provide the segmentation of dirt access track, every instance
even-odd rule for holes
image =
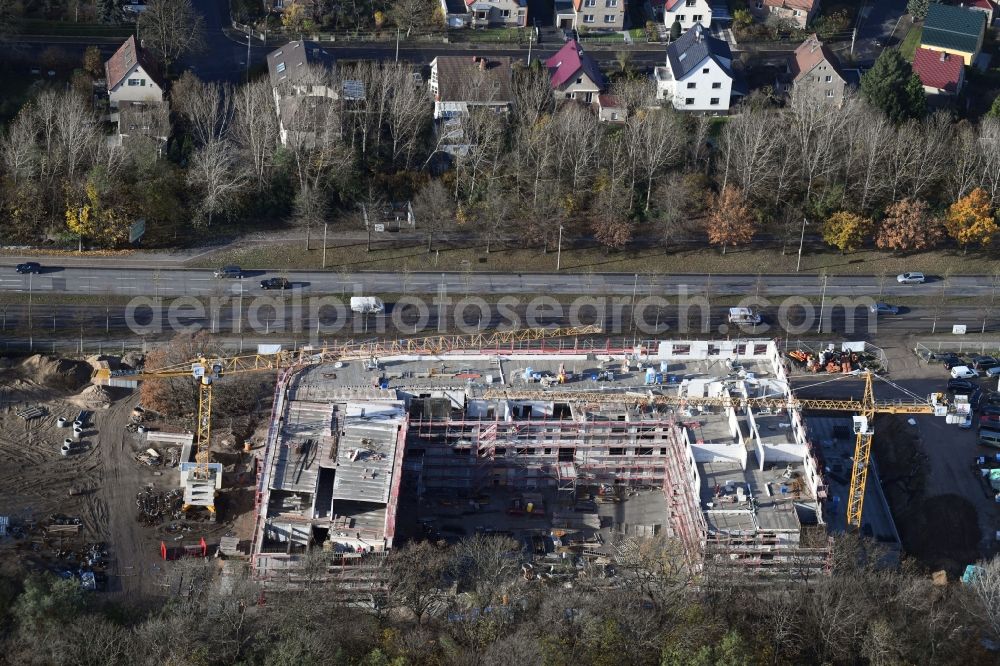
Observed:
[[[166,518],[151,527],[138,522],[137,494],[147,489],[163,492],[178,488],[179,475],[176,468],[148,466],[136,460],[136,455],[147,448],[143,436],[126,430],[138,398],[137,392],[89,385],[93,367],[89,362],[35,356],[22,360],[0,358],[0,515],[9,516],[13,526],[23,526],[17,538],[0,539],[0,565],[52,571],[67,576],[81,568],[81,555],[98,543],[108,553],[101,565],[105,593],[122,602],[140,603],[162,593],[164,563],[159,555],[161,541],[171,548],[195,542],[201,537],[213,545],[231,528],[229,524]],[[59,416],[72,420],[83,410],[90,413],[75,450],[65,457],[60,451],[64,439],[72,436],[72,427],[58,427]],[[71,528],[46,528],[53,515],[62,516],[59,522],[80,523],[78,533]],[[44,415],[27,419],[18,413],[31,408],[39,408]]]

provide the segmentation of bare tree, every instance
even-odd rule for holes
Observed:
[[[234,97],[234,116],[232,130],[232,137],[245,155],[249,158],[257,190],[263,192],[269,180],[278,138],[278,128],[273,111],[273,98],[269,81],[265,77],[246,84],[238,89]]]
[[[566,178],[572,197],[587,191],[581,184],[588,182],[597,162],[601,147],[601,129],[590,110],[579,104],[566,104],[553,116],[553,126],[556,156],[554,162],[558,171],[560,181]]]
[[[392,159],[396,164],[403,157],[402,168],[409,169],[420,143],[420,139],[431,120],[431,107],[426,103],[427,91],[424,85],[418,85],[414,82],[410,68],[400,64],[386,64],[386,76],[391,83],[392,91],[387,117],[387,129],[392,141]]]
[[[58,131],[58,144],[61,155],[60,161],[64,164],[67,179],[72,183],[75,179],[80,162],[87,159],[93,152],[95,143],[102,137],[96,117],[84,100],[74,94],[64,94],[61,113],[56,117],[56,127]]]
[[[234,113],[234,92],[228,85],[202,81],[188,70],[180,78],[174,86],[172,97],[174,110],[186,120],[191,133],[198,145],[204,146],[227,135]]]
[[[438,179],[432,179],[418,192],[412,203],[417,227],[424,229],[427,240],[427,253],[431,252],[435,235],[448,228],[454,223],[454,201],[444,184]]]
[[[724,189],[731,179],[736,186],[745,192],[748,198],[756,199],[760,193],[769,190],[773,179],[774,158],[781,133],[773,131],[774,113],[760,104],[745,105],[744,112],[735,116],[724,126],[720,140],[719,168],[722,172],[720,188]]]
[[[480,611],[501,599],[503,593],[516,584],[519,565],[518,559],[510,556],[520,550],[520,544],[510,537],[476,534],[460,541],[453,549],[452,572],[458,582],[460,591],[464,590],[470,595],[473,605]]]
[[[992,630],[994,639],[1000,638],[1000,557],[995,557],[978,565],[970,581],[970,588],[977,603],[974,613]]]
[[[161,61],[168,72],[173,63],[185,55],[199,52],[204,47],[204,22],[202,16],[193,6],[190,0],[150,0],[139,18],[139,29],[145,47],[153,51]]]
[[[685,144],[685,130],[682,119],[674,112],[665,110],[663,111],[651,111],[644,115],[642,122],[639,126],[637,151],[638,165],[645,174],[647,183],[646,192],[645,211],[649,211],[654,179],[660,176],[663,170],[678,161],[684,150]]]
[[[226,140],[214,140],[195,152],[192,157],[187,176],[188,184],[201,193],[196,224],[211,226],[214,216],[226,210],[234,203],[236,196],[247,184],[248,174],[233,145]]]
[[[30,179],[37,173],[39,156],[37,152],[36,141],[36,129],[30,107],[25,105],[8,126],[6,134],[0,136],[0,155],[3,161],[4,170],[15,185],[24,180]]]
[[[551,84],[548,74],[545,69],[539,66],[518,69],[514,74],[512,86],[514,122],[518,125],[525,126],[533,126],[538,123],[540,119],[552,112],[553,106],[553,98]]]
[[[418,622],[422,623],[425,616],[440,602],[444,595],[445,579],[449,569],[450,561],[448,549],[425,540],[391,551],[386,563],[386,580],[390,601],[406,608],[412,613]]]

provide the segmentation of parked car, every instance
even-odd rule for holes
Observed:
[[[897,275],[897,282],[903,284],[917,284],[924,283],[926,278],[923,273],[917,272],[908,272]]]
[[[15,268],[16,272],[20,274],[41,274],[41,265],[37,262],[24,262],[26,263],[17,264]]]
[[[1000,360],[990,356],[978,356],[973,358],[972,368],[980,372],[984,372],[989,369],[1000,366]]]
[[[1000,375],[1000,365],[996,365],[987,369],[985,372],[985,376],[992,378]]]
[[[966,395],[976,390],[976,385],[972,382],[966,379],[956,379],[955,378],[948,380],[947,389],[949,393]]]
[[[214,271],[214,277],[221,279],[239,279],[243,277],[243,272],[240,266],[231,265],[229,266],[225,266]]]
[[[879,302],[877,303],[873,303],[870,307],[870,312],[877,314],[888,314],[895,315],[899,314],[899,306],[890,305],[886,303]]]
[[[994,413],[987,414],[983,413],[979,418],[980,425],[1000,424],[1000,414],[992,414]]]
[[[956,354],[949,352],[949,353],[937,354],[931,355],[931,360],[942,363],[949,369],[957,365],[963,365],[967,363],[964,360]]]
[[[955,379],[965,379],[978,378],[979,373],[975,370],[966,365],[961,365],[951,368],[951,377]]]
[[[291,283],[286,278],[280,277],[272,277],[261,281],[260,284],[261,288],[267,290],[272,290],[276,289],[281,290],[291,289]]]
[[[1000,415],[1000,405],[995,404],[991,403],[987,403],[981,407],[981,415]]]

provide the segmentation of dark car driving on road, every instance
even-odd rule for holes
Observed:
[[[20,274],[41,274],[41,265],[36,262],[24,262],[26,263],[17,264],[15,268],[16,272]]]
[[[291,288],[291,283],[286,278],[278,277],[272,277],[261,281],[260,285],[262,289],[269,290],[276,289],[283,290]]]

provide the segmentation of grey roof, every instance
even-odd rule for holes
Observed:
[[[700,65],[707,58],[711,58],[728,74],[732,76],[732,69],[724,60],[731,62],[732,54],[729,46],[726,42],[713,37],[703,30],[700,24],[696,24],[674,42],[667,47],[667,56],[671,70],[675,79],[681,78]]]
[[[315,43],[296,40],[290,42],[267,55],[268,70],[272,86],[277,87],[281,84],[297,82],[309,72],[310,66],[319,66],[332,69],[334,62],[333,57]]]
[[[438,56],[435,60],[437,64],[438,101],[456,102],[507,103],[512,102],[512,70],[510,57],[465,56]]]

